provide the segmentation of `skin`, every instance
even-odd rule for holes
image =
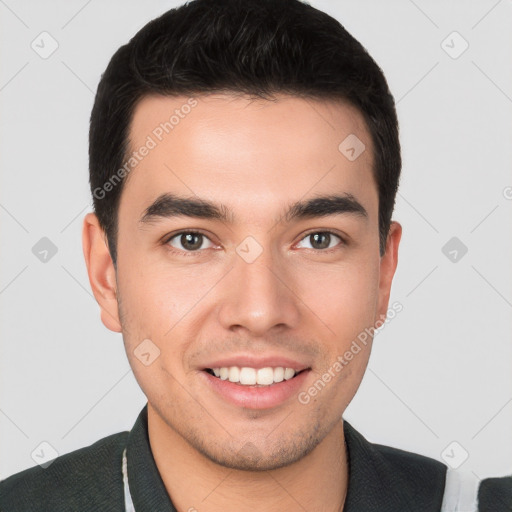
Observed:
[[[352,105],[279,95],[274,102],[224,94],[197,97],[198,105],[131,171],[122,193],[119,211],[117,270],[112,263],[104,235],[94,213],[84,219],[83,245],[91,286],[101,309],[102,322],[112,331],[121,332],[133,373],[148,399],[148,423],[151,448],[163,482],[178,511],[212,511],[277,511],[297,509],[332,511],[342,510],[349,479],[341,416],[358,389],[367,365],[372,340],[306,405],[295,396],[276,407],[257,410],[232,405],[205,384],[203,366],[206,361],[235,354],[277,354],[306,361],[310,368],[301,390],[306,390],[346,351],[360,332],[385,318],[402,229],[396,221],[391,224],[384,256],[379,253],[378,194],[372,170],[373,160],[371,139],[361,115]],[[164,192],[222,203],[233,212],[229,222],[188,217],[157,218],[147,223],[139,222],[149,205]],[[288,222],[283,215],[290,203],[332,193],[351,194],[366,210],[367,216],[345,213]],[[140,100],[132,121],[130,138],[132,149],[143,145],[148,135],[189,98],[154,96]],[[168,242],[171,235],[189,229],[199,230],[207,237],[198,251],[187,251],[177,236]],[[352,163],[337,148],[350,133],[365,143],[366,150]],[[250,265],[236,253],[236,247],[248,236],[252,236],[264,250]],[[145,338],[159,348],[161,354],[147,367],[133,353]],[[332,231],[330,249],[318,248],[308,235]]]

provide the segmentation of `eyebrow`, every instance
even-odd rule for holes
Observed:
[[[145,224],[153,222],[161,218],[188,217],[223,221],[227,223],[233,223],[235,217],[233,211],[223,204],[217,204],[204,199],[184,197],[166,193],[159,196],[144,212],[139,222]],[[367,218],[368,213],[361,203],[351,194],[344,194],[340,195],[329,195],[319,196],[303,201],[298,201],[290,205],[284,215],[278,222],[283,220],[288,223],[294,220],[321,217],[338,214],[349,214]]]

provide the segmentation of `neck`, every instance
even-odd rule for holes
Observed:
[[[344,438],[342,418],[315,449],[302,459],[288,466],[270,471],[240,471],[218,465],[190,446],[185,439],[169,427],[152,408],[148,406],[148,426],[151,449],[160,475],[175,508],[180,512],[230,512],[261,511],[270,512],[286,510],[316,510],[324,512],[342,512],[348,485],[348,474],[347,453]]]

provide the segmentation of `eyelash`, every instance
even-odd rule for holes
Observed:
[[[185,234],[194,234],[201,235],[212,243],[214,243],[205,233],[192,229],[191,229],[178,232],[164,238],[162,242],[170,252],[183,256],[195,256],[199,255],[207,249],[199,249],[195,251],[188,251],[175,248],[168,244],[172,240]],[[325,249],[306,249],[309,251],[314,251],[315,253],[328,254],[340,249],[341,247],[349,245],[348,242],[339,234],[329,230],[320,230],[316,229],[308,232],[302,236],[298,243],[299,243],[314,234],[328,234],[336,237],[341,241],[333,247]]]

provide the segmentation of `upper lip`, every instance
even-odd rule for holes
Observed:
[[[282,356],[273,355],[261,356],[243,354],[238,355],[232,355],[216,359],[206,363],[201,369],[212,369],[216,368],[237,366],[238,367],[248,367],[258,369],[268,367],[276,368],[275,367],[291,368],[298,372],[311,367],[308,364],[293,358]]]

